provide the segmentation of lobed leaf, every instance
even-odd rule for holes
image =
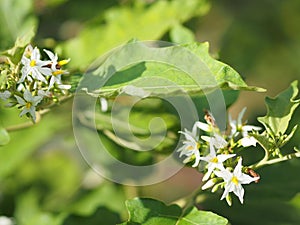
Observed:
[[[135,87],[138,92],[141,88],[148,98],[148,96],[157,96],[173,95],[187,93],[195,95],[202,95],[216,89],[233,90],[244,90],[263,91],[263,89],[255,87],[249,87],[243,80],[238,73],[229,66],[212,58],[208,52],[208,43],[194,43],[181,46],[172,46],[161,48],[154,48],[143,43],[139,42],[132,42],[113,52],[106,58],[104,62],[101,60],[93,65],[94,70],[87,72],[78,86],[92,92],[107,97],[113,97],[122,92],[128,85]]]
[[[298,81],[293,81],[289,88],[282,92],[277,96],[273,99],[268,97],[267,96],[265,100],[267,108],[267,115],[263,117],[258,117],[258,121],[264,125],[269,134],[276,136],[281,134],[283,135],[286,131],[288,129],[289,123],[294,112],[300,103],[300,99],[295,99],[298,94]]]

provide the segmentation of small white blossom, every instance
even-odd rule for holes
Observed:
[[[242,186],[242,184],[248,184],[259,179],[259,177],[252,177],[246,174],[242,173],[242,158],[240,158],[233,172],[228,171],[227,169],[219,171],[218,171],[213,172],[219,177],[223,178],[225,182],[225,189],[223,194],[221,198],[221,200],[225,198],[231,192],[233,192],[239,199],[242,204],[243,204],[244,190]]]
[[[184,133],[183,131],[179,131],[179,133],[182,133],[185,137],[186,140],[183,141],[183,146],[182,146],[176,151],[179,152],[180,152],[180,157],[184,155],[184,156],[188,157],[182,162],[186,163],[189,162],[194,159],[196,160],[192,166],[193,167],[199,166],[198,165],[200,161],[200,154],[199,149],[200,145],[198,141],[199,141],[199,138],[197,134],[197,127],[195,123],[192,130],[192,132],[191,132],[186,129],[185,129]]]
[[[61,75],[64,74],[68,74],[68,72],[64,70],[61,70],[61,66],[68,63],[70,60],[71,59],[66,60],[58,61],[58,58],[57,54],[52,53],[51,51],[44,49],[44,50],[50,59],[50,60],[51,76],[49,84],[49,89],[56,83],[59,85],[61,85]]]
[[[238,136],[240,132],[242,134],[243,138],[239,140],[241,145],[244,147],[252,146],[256,146],[257,140],[253,137],[251,136],[247,133],[253,130],[260,130],[261,128],[257,126],[247,125],[246,125],[242,123],[242,119],[246,110],[246,108],[242,108],[244,109],[239,113],[238,118],[237,120],[232,120],[231,116],[229,114],[229,124],[231,128],[231,136],[234,137]]]
[[[32,96],[31,92],[29,90],[25,90],[23,96],[23,98],[19,97],[20,96],[15,95],[15,97],[20,105],[24,107],[22,111],[19,116],[22,116],[27,113],[31,113],[30,114],[35,122],[36,118],[35,112],[37,104],[41,101],[43,97],[41,96]]]
[[[13,220],[5,216],[0,216],[0,225],[13,225],[14,224]]]
[[[3,99],[1,100],[6,101],[11,95],[11,93],[7,90],[3,91],[5,92],[0,92],[0,99]]]
[[[216,133],[215,132],[214,136],[211,137],[207,136],[201,136],[202,139],[208,142],[214,146],[215,146],[215,148],[219,149],[224,148],[228,145],[227,141],[220,135]]]
[[[217,155],[215,149],[214,145],[212,142],[214,141],[211,141],[210,146],[210,152],[207,156],[203,157],[200,157],[201,160],[208,162],[207,168],[208,170],[205,174],[202,180],[204,181],[208,180],[208,179],[213,171],[215,171],[215,169],[224,170],[225,170],[224,165],[223,167],[223,162],[230,158],[234,157],[236,155],[234,154],[223,154]],[[213,139],[212,137],[211,139]]]
[[[32,82],[32,78],[41,81],[45,83],[47,83],[47,82],[44,76],[47,75],[51,75],[51,71],[49,68],[45,67],[49,62],[40,60],[40,53],[38,48],[36,47],[35,46],[34,50],[30,44],[25,50],[25,51],[22,57],[21,62],[23,64],[23,68],[21,70],[22,75],[18,83],[20,83],[27,79]]]

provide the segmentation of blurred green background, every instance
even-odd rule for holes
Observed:
[[[129,0],[85,0],[0,0],[1,13],[0,18],[0,51],[12,47],[16,37],[29,28],[35,25],[37,34],[33,42],[42,48],[53,48],[63,56],[72,59],[69,67],[71,72],[78,73],[83,72],[92,60],[109,50],[132,39],[173,41],[172,30],[181,23],[192,32],[191,38],[201,42],[209,41],[211,54],[230,65],[240,73],[248,84],[266,88],[266,93],[243,92],[229,110],[235,117],[245,105],[248,109],[246,115],[249,122],[258,124],[254,119],[265,114],[264,96],[273,96],[288,87],[291,81],[300,79],[300,0],[255,0],[251,1],[241,0],[208,1],[200,0],[181,1]],[[44,118],[41,123],[25,131],[11,132],[11,142],[6,146],[0,148],[0,214],[16,218],[17,224],[39,225],[72,224],[117,224],[127,218],[124,203],[125,199],[137,195],[154,197],[170,202],[186,195],[199,186],[201,177],[194,170],[186,169],[164,183],[137,189],[130,187],[123,188],[102,179],[89,169],[77,150],[72,132],[71,115],[72,101],[56,109]],[[262,179],[260,183],[246,187],[245,204],[241,205],[235,200],[232,207],[228,207],[225,201],[218,201],[220,195],[204,193],[199,208],[212,211],[228,218],[232,225],[262,224],[267,225],[300,225],[300,160],[295,159],[259,170]],[[27,120],[18,118],[18,112],[1,107],[0,115],[2,126],[6,127]],[[300,147],[300,129],[287,147],[287,153],[294,146]],[[300,113],[298,108],[291,123],[299,125]],[[254,154],[259,154],[260,150],[253,149]]]

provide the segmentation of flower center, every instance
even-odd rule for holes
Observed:
[[[30,66],[33,67],[36,65],[36,61],[35,60],[31,60],[30,62]]]
[[[218,159],[219,158],[215,157],[210,160],[212,163],[218,163]]]
[[[239,182],[237,177],[235,176],[233,176],[231,180],[235,185],[238,185]]]
[[[187,150],[193,150],[195,148],[191,145],[190,144],[187,148]]]
[[[32,103],[30,102],[26,102],[25,107],[28,109],[30,109],[32,105]]]

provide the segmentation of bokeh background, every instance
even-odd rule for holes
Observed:
[[[300,79],[300,0],[255,0],[251,1],[241,0],[208,1],[200,0],[183,1],[127,0],[82,0],[0,0],[0,51],[12,47],[16,37],[25,28],[35,24],[36,36],[33,41],[38,46],[54,49],[62,55],[72,59],[69,67],[74,74],[81,74],[93,59],[109,50],[134,38],[141,40],[157,40],[174,41],[172,31],[178,24],[182,24],[190,30],[190,38],[200,42],[209,41],[211,54],[236,69],[249,85],[258,86],[267,89],[267,93],[241,92],[238,99],[229,109],[234,118],[243,107],[247,107],[246,117],[250,123],[258,125],[255,118],[266,113],[264,102],[265,96],[274,96],[289,86],[292,81]],[[38,225],[51,224],[115,224],[125,220],[126,214],[124,207],[124,199],[138,195],[158,198],[168,203],[175,201],[191,192],[200,184],[201,176],[193,169],[186,169],[164,183],[141,188],[122,187],[104,180],[91,171],[78,152],[72,135],[71,112],[72,102],[67,102],[45,117],[41,123],[25,131],[11,132],[11,142],[6,146],[0,148],[0,214],[16,218],[19,224]],[[212,211],[228,218],[232,225],[262,224],[267,225],[300,225],[300,159],[293,160],[264,168],[258,171],[262,178],[260,183],[246,187],[245,204],[241,205],[235,200],[232,207],[227,206],[226,202],[217,200],[221,195],[203,193],[200,198],[199,208]],[[25,122],[26,118],[19,119],[17,111],[1,107],[0,115],[2,126]],[[300,131],[299,128],[290,144],[285,147],[288,153],[294,145],[300,148]],[[300,113],[298,108],[291,123],[299,125]],[[196,1],[199,6],[198,11],[191,7]],[[260,150],[254,149],[251,154],[261,154]]]

